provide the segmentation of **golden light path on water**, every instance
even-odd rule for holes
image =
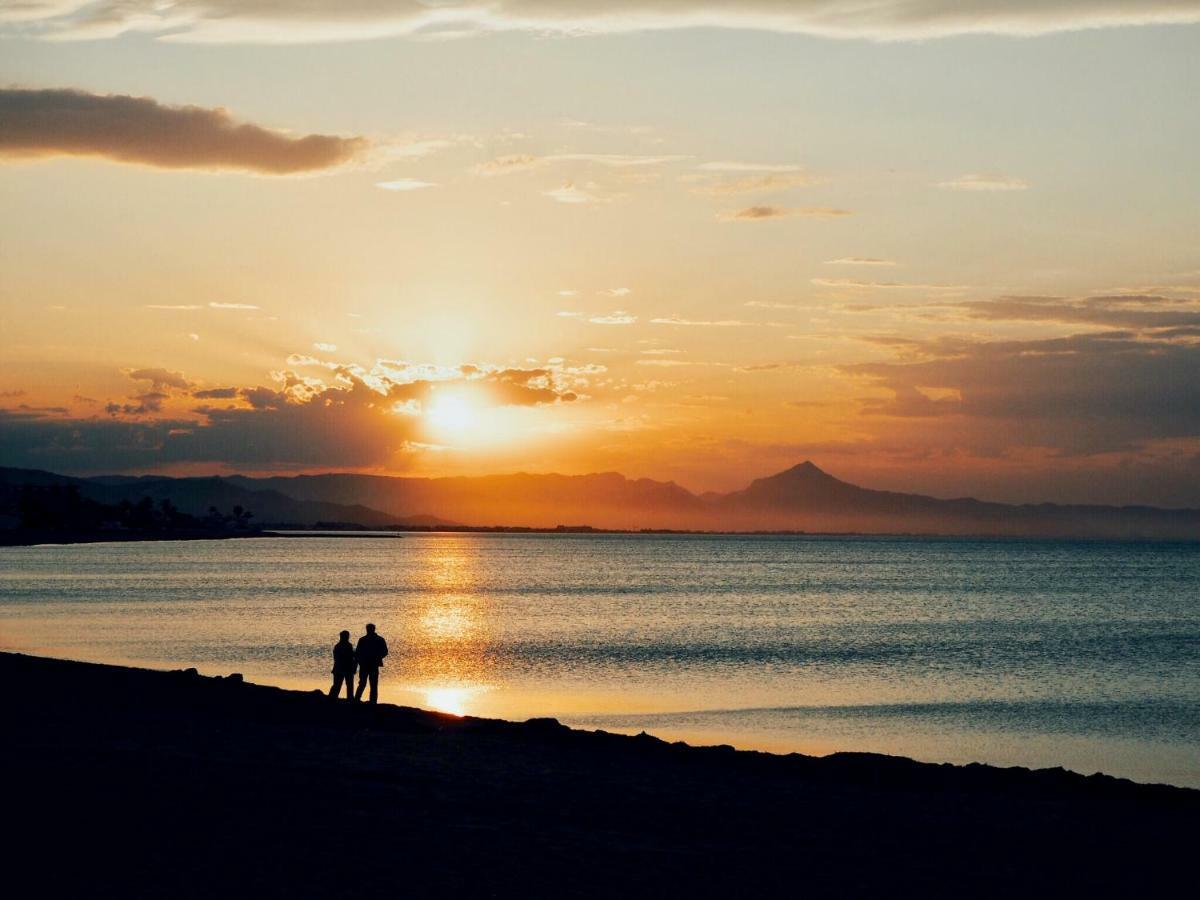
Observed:
[[[460,541],[426,543],[422,569],[426,574],[428,585],[416,613],[407,620],[404,637],[409,652],[405,664],[407,689],[423,697],[425,707],[461,716],[470,713],[473,700],[490,689],[487,660],[488,632],[486,601],[474,591],[478,577],[474,555],[464,552]]]

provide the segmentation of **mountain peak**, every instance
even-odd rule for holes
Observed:
[[[836,480],[813,463],[807,460],[783,471],[772,477],[777,478],[797,479],[800,478],[809,479]]]

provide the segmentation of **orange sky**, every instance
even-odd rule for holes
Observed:
[[[191,0],[170,6],[46,4],[0,13],[0,398],[0,463],[71,472],[354,471],[433,474],[610,470],[724,491],[809,457],[840,477],[875,487],[990,498],[1200,505],[1200,266],[1193,84],[1200,83],[1200,31],[1195,4],[1050,3],[1029,14],[986,3],[968,25],[932,5],[922,14],[889,3],[818,18],[802,5],[713,4],[702,30],[682,0],[650,20],[626,4],[583,3],[549,17],[541,5],[456,3],[435,23],[424,6],[307,4],[308,17],[270,5]],[[471,32],[461,40],[429,40],[437,30]]]

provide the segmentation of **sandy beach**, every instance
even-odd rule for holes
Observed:
[[[7,879],[55,896],[627,896],[1114,895],[1161,896],[1190,881],[1200,792],[1062,771],[925,764],[879,755],[783,756],[666,743],[652,737],[573,731],[549,719],[519,723],[456,717],[402,707],[353,705],[320,696],[183,672],[156,672],[0,653],[0,669],[10,686],[4,697],[3,767],[10,826]]]

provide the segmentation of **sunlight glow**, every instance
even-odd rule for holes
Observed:
[[[471,690],[462,688],[436,688],[425,691],[425,701],[427,706],[434,710],[458,716],[466,716],[467,703],[470,697]]]
[[[439,393],[434,396],[425,412],[425,417],[428,424],[439,436],[451,439],[469,437],[479,428],[479,407],[465,393]]]

